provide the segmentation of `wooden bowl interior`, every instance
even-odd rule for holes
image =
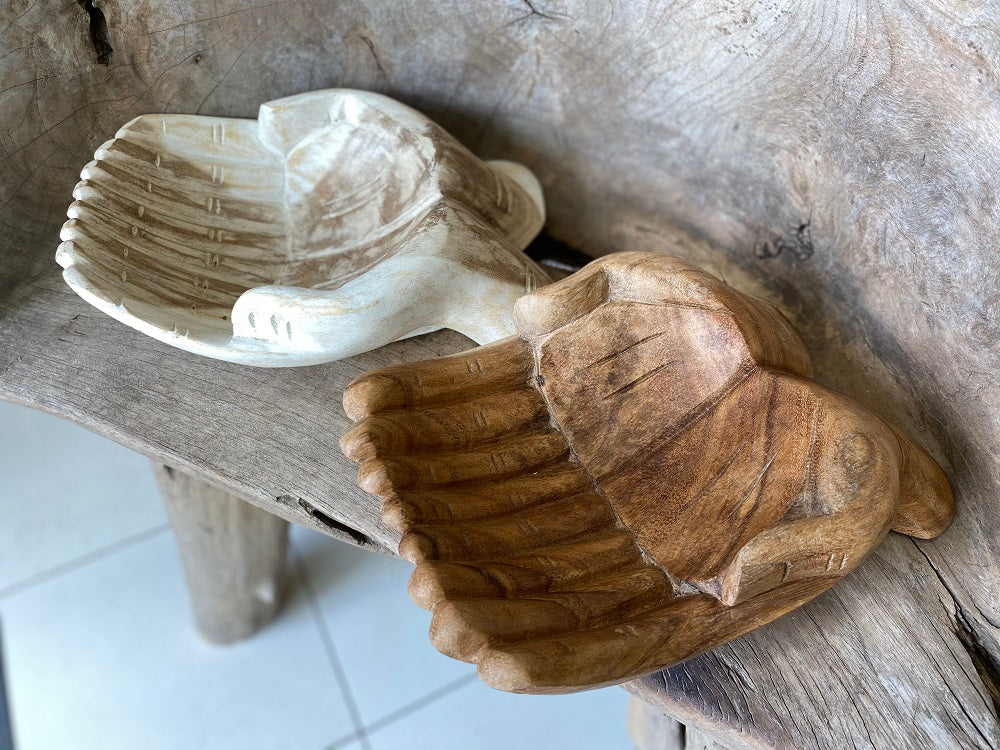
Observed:
[[[283,157],[261,143],[257,121],[175,115],[145,115],[131,122],[99,149],[76,188],[59,253],[69,283],[85,294],[114,305],[153,328],[222,343],[233,335],[230,316],[234,303],[246,290],[267,284],[332,290],[401,248],[414,228],[440,198],[435,179],[433,145],[366,103],[354,100],[348,118],[338,119],[309,133]]]

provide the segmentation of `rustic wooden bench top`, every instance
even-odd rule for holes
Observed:
[[[53,257],[72,186],[97,146],[130,118],[143,112],[178,111],[253,117],[259,102],[327,85],[377,89],[421,108],[483,156],[518,159],[535,169],[546,189],[551,233],[593,255],[616,249],[656,250],[663,235],[687,229],[689,258],[744,290],[771,298],[791,316],[813,354],[818,378],[901,426],[940,460],[955,484],[959,515],[941,539],[920,543],[894,534],[849,578],[802,610],[723,648],[625,686],[648,702],[730,747],[996,748],[1000,673],[1000,461],[998,243],[1000,239],[1000,126],[998,22],[985,9],[944,12],[858,5],[732,2],[709,8],[656,3],[456,5],[365,0],[322,7],[294,1],[248,8],[205,0],[128,9],[116,0],[101,3],[109,30],[94,43],[84,8],[15,1],[0,12],[0,396],[63,416],[243,497],[260,507],[348,542],[391,553],[399,540],[379,522],[376,501],[359,490],[336,442],[349,424],[339,402],[346,383],[369,368],[461,350],[469,341],[449,331],[421,337],[331,365],[265,371],[202,359],[155,342],[96,312],[64,286]]]

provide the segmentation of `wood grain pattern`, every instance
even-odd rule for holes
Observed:
[[[682,261],[656,254],[620,252],[595,261],[576,274],[522,298],[514,309],[519,336],[446,358],[362,374],[344,393],[345,412],[358,423],[340,441],[346,456],[360,463],[359,484],[382,499],[384,518],[402,533],[399,553],[417,565],[409,587],[416,602],[432,611],[431,640],[442,653],[477,664],[480,676],[492,686],[517,692],[562,692],[615,683],[679,662],[764,624],[820,594],[857,566],[892,527],[926,539],[941,534],[953,518],[953,497],[945,475],[927,454],[862,407],[812,382],[808,353],[789,323],[769,304],[751,299]]]
[[[207,640],[218,643],[229,643],[248,637],[273,619],[283,604],[288,536],[288,523],[216,487],[188,476],[171,467],[154,462],[153,470],[166,507],[180,555],[198,631]]]
[[[956,519],[947,533],[926,543],[891,534],[853,573],[818,599],[765,627],[675,667],[626,684],[649,702],[737,748],[998,748],[1000,735],[993,695],[1000,680],[1000,393],[995,249],[1000,232],[1000,174],[997,19],[990,4],[904,3],[894,0],[672,2],[435,2],[364,0],[239,4],[223,0],[190,0],[182,4],[102,0],[114,64],[100,65],[80,6],[10,0],[0,13],[0,395],[70,419],[295,521],[369,550],[396,551],[400,535],[380,520],[378,502],[355,485],[355,467],[329,442],[351,426],[339,405],[343,388],[362,371],[465,350],[470,340],[449,331],[409,339],[332,365],[266,371],[190,356],[100,315],[66,286],[52,257],[80,169],[125,121],[153,111],[254,119],[261,103],[328,86],[378,90],[431,116],[475,154],[528,164],[545,188],[548,233],[596,256],[623,247],[678,255],[775,304],[793,321],[813,357],[817,379],[904,429],[946,468],[958,498]]]
[[[545,207],[537,180],[525,167],[508,161],[481,162],[438,126],[415,110],[375,93],[335,89],[311,92],[261,105],[258,120],[165,114],[139,116],[120,129],[82,170],[56,255],[69,286],[101,311],[161,341],[206,356],[257,366],[295,366],[328,362],[443,327],[459,330],[483,344],[512,333],[511,307],[518,296],[548,282],[545,273],[519,251],[540,231]]]

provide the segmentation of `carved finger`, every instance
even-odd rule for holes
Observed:
[[[203,312],[212,311],[219,319],[229,312],[234,301],[244,288],[225,271],[220,273],[213,265],[215,256],[209,254],[213,244],[193,238],[186,243],[179,237],[171,238],[169,229],[159,234],[149,230],[150,224],[145,225],[133,235],[133,227],[114,214],[93,208],[103,202],[87,187],[77,191],[83,198],[70,207],[68,213],[71,218],[64,226],[61,235],[71,246],[72,260],[103,268],[123,292],[128,289],[143,291],[145,300],[179,308],[192,308]],[[261,269],[244,267],[243,275],[260,277]],[[77,213],[86,212],[86,221],[76,221]]]
[[[902,471],[900,479],[900,498],[892,524],[893,530],[923,539],[935,538],[946,530],[954,514],[955,503],[951,487],[942,469],[927,452],[899,432],[895,431],[900,447],[902,459]]]
[[[514,337],[475,350],[433,360],[371,371],[353,381],[345,391],[343,401],[348,417],[357,422],[373,414],[395,409],[443,405],[493,395],[501,398],[504,392],[523,388],[532,374],[533,365],[530,347]]]
[[[603,304],[613,301],[629,301],[655,304],[669,302],[711,310],[723,309],[711,293],[720,282],[677,259],[645,253],[616,253],[594,261],[573,275],[518,300],[515,310],[515,322],[518,331],[525,339],[534,339],[545,335],[587,314]]]
[[[402,531],[406,526],[479,520],[486,520],[561,497],[578,494],[592,487],[589,478],[579,465],[566,461],[558,461],[520,476],[515,476],[489,481],[489,492],[483,492],[481,487],[459,485],[454,489],[435,487],[425,491],[397,490],[385,495],[381,507],[382,519],[392,527]]]
[[[869,534],[846,523],[844,519],[835,517],[818,517],[797,519],[777,526],[760,535],[744,548],[720,579],[718,587],[712,587],[710,592],[728,606],[736,605],[795,581],[813,578],[840,578],[850,572],[885,535],[887,525],[872,529]]]
[[[419,562],[410,580],[409,593],[419,606],[430,610],[438,601],[496,596],[504,598],[557,590],[577,585],[581,582],[626,573],[646,566],[631,534],[623,530],[613,529],[605,533],[550,545],[541,550],[513,554],[500,560],[471,562],[440,561],[431,559]]]
[[[573,275],[518,299],[514,308],[514,321],[518,332],[524,339],[533,339],[547,334],[588,313],[606,302],[608,297],[608,279],[600,265],[592,263]]]
[[[536,390],[526,388],[509,392],[503,399],[505,409],[495,410],[496,397],[490,396],[450,405],[404,410],[389,410],[370,417],[362,424],[352,428],[341,438],[341,447],[347,457],[358,462],[378,457],[387,458],[397,454],[419,454],[431,451],[462,451],[500,441],[509,435],[523,433],[533,426],[543,427],[548,421],[544,402]]]
[[[566,455],[568,448],[562,435],[553,429],[545,432],[518,437],[478,450],[366,461],[361,464],[358,474],[359,485],[367,491],[377,494],[389,493],[394,489],[427,489],[444,486],[454,489],[461,483],[463,490],[476,483],[480,488],[518,473],[536,470]]]
[[[448,525],[442,524],[412,526],[405,533],[399,547],[399,554],[413,563],[428,559],[463,561],[490,560],[544,550],[547,546],[592,535],[597,536],[614,523],[614,515],[609,505],[603,499],[591,492],[584,493],[551,501],[500,517]]]
[[[613,619],[632,618],[659,606],[674,596],[672,582],[660,571],[651,565],[637,570],[582,584],[569,590],[534,593],[524,598],[509,598],[459,599],[441,602],[435,608],[429,635],[436,648],[445,654],[466,661],[475,662],[481,649],[487,646],[534,640],[599,626]]]
[[[132,121],[96,151],[95,160],[83,169],[61,236],[64,241],[56,258],[66,269],[78,261],[85,274],[97,273],[85,286],[102,288],[100,296],[116,304],[128,300],[130,308],[118,317],[129,320],[141,309],[152,308],[146,321],[160,330],[184,336],[185,329],[204,337],[218,336],[228,325],[228,312],[244,288],[275,276],[274,264],[262,259],[281,257],[283,209],[275,198],[282,182],[280,166],[265,152],[250,147],[256,140],[254,123],[217,117],[193,121],[190,117],[149,114]],[[225,182],[226,199],[218,197]]]
[[[511,181],[524,192],[532,202],[537,212],[537,224],[524,226],[522,237],[516,234],[519,228],[511,227],[508,233],[515,243],[530,241],[541,229],[544,224],[546,216],[543,190],[537,178],[531,170],[519,163],[507,160],[491,160],[486,162],[487,166],[499,175],[502,182]],[[499,204],[510,203],[515,199],[509,195],[511,187],[505,186],[507,190],[498,190],[496,198]],[[514,210],[508,210],[508,214],[514,215]],[[534,231],[527,235],[532,228]]]
[[[773,594],[763,606],[753,601],[730,608],[708,595],[696,595],[670,600],[663,606],[616,623],[525,642],[483,647],[478,654],[477,665],[480,678],[492,687],[512,692],[560,693],[615,684],[670,665],[716,646],[773,620],[828,589],[838,579],[828,578],[795,582]]]

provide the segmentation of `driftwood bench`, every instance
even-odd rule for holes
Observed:
[[[359,490],[336,441],[349,425],[339,403],[346,383],[366,369],[460,350],[469,340],[448,331],[421,337],[334,364],[286,370],[260,370],[201,359],[152,341],[93,310],[64,285],[53,257],[72,186],[97,146],[137,113],[171,111],[253,117],[260,102],[317,87],[347,86],[380,90],[426,111],[482,156],[517,159],[532,167],[545,185],[551,234],[591,254],[622,249],[653,250],[682,227],[689,258],[746,291],[770,298],[791,316],[813,353],[818,378],[898,424],[941,460],[956,488],[959,515],[941,539],[919,543],[895,534],[845,581],[806,607],[728,646],[624,686],[635,695],[631,733],[643,750],[672,747],[996,748],[1000,674],[1000,405],[1000,267],[995,254],[1000,235],[1000,78],[1000,27],[988,8],[915,8],[898,3],[493,3],[437,4],[359,0],[325,6],[294,1],[253,6],[205,0],[165,4],[46,4],[17,0],[0,11],[0,396],[69,418],[150,456],[160,473],[203,630],[221,641],[246,635],[272,614],[267,587],[282,559],[283,519],[312,526],[341,541],[392,554],[398,539],[378,521],[376,501]],[[213,544],[198,530],[213,527]]]

